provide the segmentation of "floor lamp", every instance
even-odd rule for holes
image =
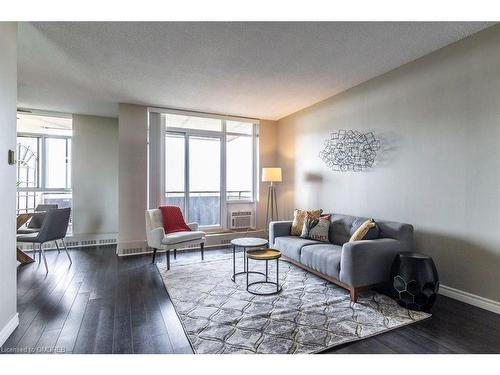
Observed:
[[[268,193],[267,197],[266,220],[266,226],[271,221],[279,220],[278,214],[278,210],[276,194],[274,183],[282,181],[282,172],[281,168],[262,168],[262,182],[269,182]]]

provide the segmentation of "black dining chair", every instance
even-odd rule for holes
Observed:
[[[35,213],[27,224],[28,225],[24,226],[17,230],[17,234],[29,234],[39,232],[43,222],[45,215],[46,211],[59,208],[57,204],[39,204],[35,209]]]
[[[72,264],[72,260],[66,246],[64,239],[65,238],[70,218],[71,208],[65,208],[61,209],[53,209],[46,211],[42,225],[39,232],[35,233],[17,235],[17,241],[20,242],[39,244],[39,262],[43,256],[43,258],[47,274],[48,272],[48,267],[43,246],[44,243],[51,242],[55,242],[58,249],[57,240],[61,240],[70,263]]]

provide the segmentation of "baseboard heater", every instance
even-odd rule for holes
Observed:
[[[93,234],[78,236],[69,236],[65,238],[65,243],[68,248],[83,247],[89,247],[109,245],[114,245],[118,243],[117,239],[119,234],[115,233],[112,233],[110,234]],[[29,251],[33,249],[33,245],[28,243],[18,243],[17,246],[20,250]],[[48,242],[43,245],[43,248],[46,250],[56,249],[54,242]]]

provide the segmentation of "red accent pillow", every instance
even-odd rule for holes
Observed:
[[[181,211],[179,207],[175,206],[164,205],[159,207],[162,214],[163,224],[165,233],[170,233],[184,231],[191,231],[191,227],[190,229],[185,222]]]

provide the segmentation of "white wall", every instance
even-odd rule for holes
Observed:
[[[73,213],[74,220],[73,235],[118,233],[118,119],[114,118],[80,115],[73,115],[72,159]]]
[[[142,106],[126,104],[119,104],[119,211],[119,237],[118,252],[121,253],[125,249],[140,248],[145,246],[145,212],[147,204],[147,108]]]
[[[17,97],[17,48],[16,44],[17,34],[17,23],[0,23],[0,150],[0,210],[0,346],[18,324],[17,313],[16,288],[16,226],[15,221],[16,171],[15,166],[7,164],[8,150],[16,150],[16,119]]]
[[[279,162],[285,169],[281,203],[290,218],[294,207],[322,207],[325,211],[367,216],[411,223],[416,229],[418,249],[434,257],[442,284],[500,302],[500,198],[500,26],[495,26],[290,116],[278,121]],[[364,172],[331,172],[317,156],[329,134],[334,129],[353,129],[375,132],[382,142],[376,167]]]
[[[276,150],[278,141],[277,134],[277,121],[261,120],[259,128],[259,182],[258,180],[259,188],[259,193],[257,209],[257,229],[266,229],[266,222],[265,218],[266,212],[268,183],[262,183],[261,178],[262,168],[267,167],[277,167],[277,155]],[[276,184],[277,194],[280,195],[280,184]],[[278,207],[279,212],[282,212],[281,207]]]

